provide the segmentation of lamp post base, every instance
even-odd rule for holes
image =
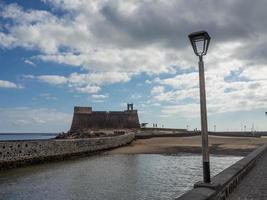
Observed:
[[[212,183],[213,182],[209,183],[205,183],[200,181],[201,182],[198,182],[194,184],[194,188],[205,187],[205,188],[209,188],[215,190],[217,190],[222,187],[221,186],[220,184]]]
[[[210,183],[211,182],[210,177],[210,166],[209,162],[205,162],[204,160],[203,165],[203,171],[204,179],[204,183]]]

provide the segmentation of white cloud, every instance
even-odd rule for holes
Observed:
[[[16,4],[10,4],[6,6],[5,6],[2,13],[1,14],[2,17],[12,19],[18,22],[25,23],[42,22],[46,20],[50,17],[52,17],[51,13],[47,12],[49,11],[39,10],[30,10],[24,11],[22,7],[21,7]]]
[[[101,86],[104,85],[116,83],[121,82],[126,82],[130,80],[130,78],[133,74],[126,73],[122,72],[93,72],[91,73],[82,74],[74,73],[71,74],[67,77],[56,75],[45,75],[37,76],[36,78],[41,81],[44,82],[54,85],[66,85],[74,91],[76,91],[82,93],[96,93],[100,91],[101,90]],[[22,77],[32,79],[36,77],[32,75],[25,75]]]
[[[96,95],[98,94],[93,94],[92,97],[94,99],[105,99],[109,97],[109,95],[105,94],[106,95],[100,94]]]
[[[267,80],[267,69],[266,65],[260,65],[256,66],[252,66],[243,70],[240,75],[240,77],[244,78],[248,80]]]
[[[140,99],[142,96],[141,94],[135,93],[131,95],[130,98],[134,100]]]
[[[80,87],[76,87],[75,90],[81,93],[87,93],[91,94],[92,93],[96,93],[100,91],[101,89],[101,88],[97,86],[93,86],[87,85],[88,86]]]
[[[28,74],[21,75],[21,78],[24,79],[34,79],[36,77],[34,76],[29,74]]]
[[[147,84],[151,84],[153,82],[150,80],[146,80],[145,83]]]
[[[47,11],[37,10],[25,10],[21,7],[15,4],[10,4],[3,7],[1,16],[6,19],[10,19],[16,22],[15,25],[11,24],[8,25],[9,34],[1,33],[3,40],[2,46],[14,47],[19,46],[27,48],[40,50],[42,54],[34,57],[40,59],[46,62],[51,61],[63,64],[80,67],[87,70],[102,72],[104,71],[113,72],[136,73],[140,73],[144,72],[150,74],[171,73],[175,73],[175,68],[171,66],[176,60],[176,51],[168,49],[159,49],[155,46],[134,48],[134,46],[122,47],[111,42],[121,41],[123,32],[115,34],[110,33],[111,38],[99,38],[100,34],[94,32],[99,24],[104,23],[103,19],[103,15],[101,11],[105,3],[82,1],[77,4],[63,1],[59,1],[62,3],[50,2],[66,12],[66,15],[61,16],[60,18]],[[127,6],[135,7],[134,3],[122,3],[119,8]],[[102,27],[107,27],[116,30],[109,25],[106,26],[103,24]],[[71,9],[71,15],[68,13]]]
[[[18,107],[13,108],[0,108],[0,116],[1,132],[9,131],[10,132],[18,132],[16,131],[23,132],[44,131],[53,132],[57,131],[68,130],[71,122],[72,115],[54,110],[55,109],[41,108]]]
[[[23,8],[15,4],[6,4],[2,6],[0,17],[6,19],[5,32],[0,32],[0,46],[5,48],[21,47],[40,51],[31,59],[38,59],[44,62],[53,62],[79,68],[83,73],[73,73],[67,76],[51,75],[44,75],[36,78],[42,81],[54,85],[66,85],[70,90],[85,93],[96,93],[100,91],[102,86],[117,83],[124,83],[143,73],[153,76],[145,82],[151,85],[152,104],[162,104],[162,112],[169,113],[179,111],[195,109],[199,99],[198,88],[198,81],[197,58],[193,53],[186,35],[190,32],[204,27],[210,32],[212,39],[208,55],[204,57],[205,65],[208,109],[210,113],[217,113],[266,107],[266,67],[267,61],[266,50],[267,36],[266,22],[262,19],[266,18],[266,1],[259,1],[255,3],[251,1],[238,1],[234,3],[230,1],[215,1],[206,0],[203,4],[193,1],[166,1],[162,0],[150,1],[95,1],[43,0],[44,3],[49,3],[52,8],[50,12]],[[152,79],[156,76],[162,77],[162,73],[168,73],[169,77]],[[58,11],[62,12],[60,16],[52,13]]]
[[[23,86],[15,84],[15,83],[8,81],[4,80],[0,80],[0,88],[9,88],[18,89],[22,89],[23,87]]]
[[[151,91],[151,94],[156,94],[165,92],[164,91],[164,87],[162,86],[155,86],[157,87],[153,87]]]
[[[229,112],[249,110],[257,109],[266,107],[267,86],[267,80],[261,80],[238,81],[239,77],[235,77],[233,81],[226,81],[224,75],[215,75],[212,70],[207,72],[206,85],[207,107],[209,114]],[[151,93],[155,102],[164,102],[171,103],[171,106],[162,106],[162,113],[175,114],[180,113],[180,116],[194,116],[190,113],[197,113],[192,111],[192,101],[194,106],[198,105],[199,97],[198,78],[194,80],[188,81],[183,81],[183,87],[179,87],[179,79],[177,82],[177,76],[172,79],[170,78],[162,80],[158,79],[157,82],[161,86],[155,86],[151,91]],[[167,91],[166,90],[163,85],[173,88]],[[184,112],[187,108],[188,112]],[[243,74],[241,72],[240,78]],[[187,76],[181,75],[185,78]],[[199,117],[196,114],[195,117]]]
[[[239,111],[248,111],[261,108],[266,108],[267,82],[267,76],[266,65],[252,65],[233,56],[243,45],[239,43],[226,43],[222,45],[217,45],[204,57],[205,61],[206,91],[208,114],[232,112]],[[198,86],[199,82],[198,76],[198,72],[184,72],[182,73],[170,78],[156,78],[152,81],[158,85],[151,89],[151,94],[155,102],[164,102],[169,105],[162,106],[161,111],[164,115],[169,114],[192,117],[193,116],[198,117],[198,113],[191,109],[195,107],[199,104],[199,90]],[[188,110],[188,112],[183,111]]]
[[[84,85],[89,83],[92,84],[99,85],[110,84],[120,82],[126,82],[130,80],[131,74],[126,73],[122,72],[99,72],[95,73],[91,73],[83,74],[73,73],[69,76],[68,81],[69,79],[70,84],[80,85]]]
[[[150,74],[171,73],[175,73],[175,68],[170,65],[178,61],[173,58],[167,58],[165,53],[172,54],[176,53],[175,51],[166,49],[163,51],[154,47],[149,48],[135,49],[122,49],[114,47],[112,48],[101,48],[97,49],[90,47],[84,52],[80,52],[80,54],[68,53],[51,54],[43,55],[36,56],[35,58],[40,59],[47,62],[50,61],[62,64],[66,64],[74,66],[81,67],[86,70],[89,70],[103,72],[113,72],[136,73],[140,73],[144,72]]]
[[[163,106],[162,111],[163,115],[168,116],[177,115],[177,114],[182,117],[197,118],[199,117],[200,109],[198,104],[185,104],[183,105],[173,105]]]
[[[59,85],[67,83],[67,78],[63,77],[65,76],[51,75],[41,75],[43,76],[38,76],[38,78],[39,80],[50,84]]]
[[[162,79],[155,79],[155,82],[157,82],[163,85],[168,85],[176,89],[184,89],[188,87],[190,88],[197,87],[198,85],[198,73],[194,72],[192,73],[190,73],[180,74],[176,76],[171,78]]]
[[[47,100],[57,100],[58,98],[54,96],[50,95],[52,94],[47,93],[43,93],[38,96],[40,97]]]
[[[11,35],[8,35],[4,33],[0,32],[0,46],[4,47],[5,48],[12,48],[14,43],[16,40],[16,38]]]
[[[30,60],[29,59],[25,59],[24,61],[27,65],[28,64],[32,66],[36,66],[35,63],[34,63]]]

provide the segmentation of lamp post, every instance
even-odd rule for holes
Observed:
[[[194,32],[188,35],[190,41],[193,48],[194,52],[199,58],[199,76],[200,98],[201,120],[202,147],[203,167],[203,177],[204,183],[210,183],[210,166],[209,157],[208,136],[208,129],[207,118],[206,103],[205,82],[203,56],[207,54],[208,46],[209,48],[210,38],[209,34],[205,31],[200,31],[198,32]]]

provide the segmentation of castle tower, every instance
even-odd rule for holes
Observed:
[[[133,103],[130,104],[129,102],[127,105],[127,111],[133,111]]]

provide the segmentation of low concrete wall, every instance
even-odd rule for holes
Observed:
[[[267,132],[265,131],[258,131],[254,133],[257,135],[263,136],[267,136]]]
[[[261,135],[261,133],[259,132],[209,132],[209,135],[220,136],[238,137],[260,137]]]
[[[183,129],[169,128],[156,128],[148,127],[146,128],[141,128],[142,131],[166,131],[181,132],[186,132],[187,130],[188,129]]]
[[[179,129],[161,128],[141,128],[139,132],[136,134],[136,138],[139,139],[145,139],[155,137],[182,137],[193,136],[200,135],[200,132],[186,131],[186,129]]]
[[[42,140],[34,140],[12,141],[4,141],[0,142],[0,169],[9,168],[18,166],[29,163],[36,162],[40,162],[45,160],[60,159],[68,156],[79,155],[117,147],[130,143],[135,137],[135,133],[129,133],[124,135],[109,137],[98,138],[76,139],[62,139],[58,140],[54,139]]]
[[[201,135],[201,132],[199,131],[188,131],[185,129],[180,129],[160,128],[141,128],[139,133],[136,134],[136,138],[139,139],[144,139],[154,137],[181,137],[192,136]],[[248,132],[215,132],[209,131],[208,134],[212,136],[232,137],[256,137],[267,136],[267,132],[252,132],[246,131]]]
[[[195,183],[195,188],[189,191],[177,199],[178,200],[225,200],[235,189],[245,176],[254,166],[259,158],[267,152],[267,145],[263,145],[244,158],[212,178],[212,184],[207,186],[207,185],[199,183]]]

